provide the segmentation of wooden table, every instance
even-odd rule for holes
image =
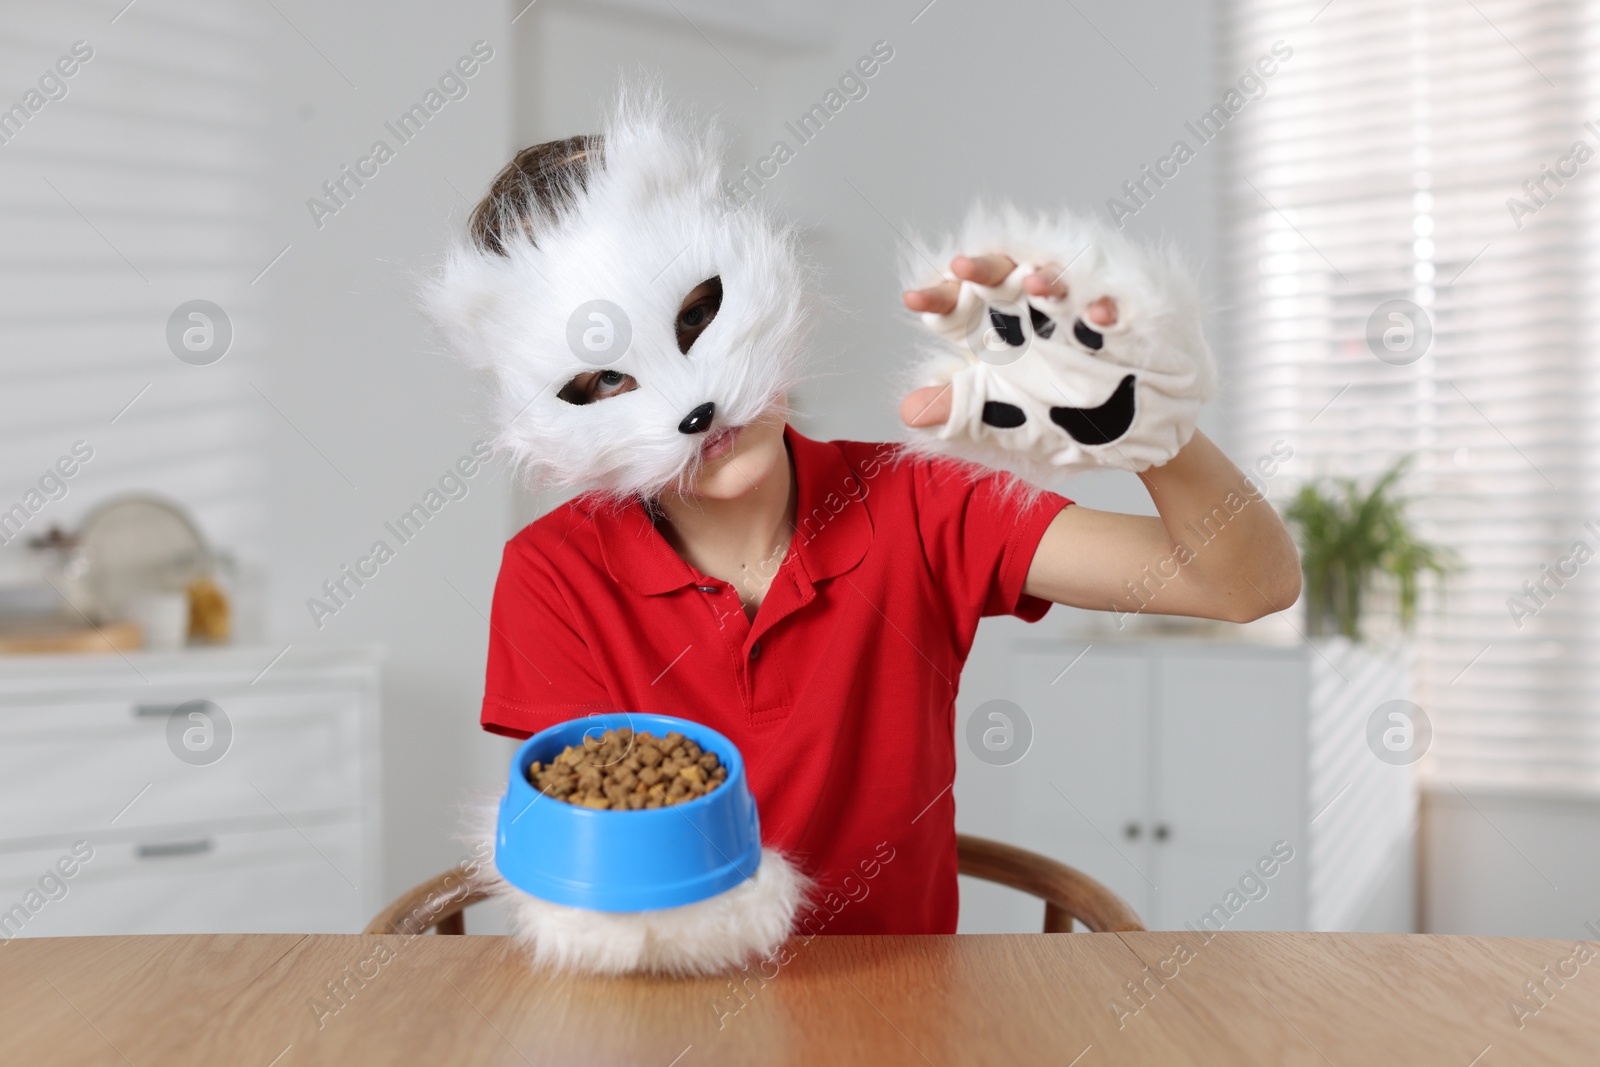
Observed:
[[[793,958],[765,982],[752,973],[741,999],[727,980],[553,978],[534,974],[503,937],[226,935],[14,940],[0,946],[0,1060],[2,1064],[293,1067],[310,1064],[562,1064],[692,1067],[699,1064],[930,1064],[1179,1065],[1183,1064],[1485,1067],[1600,1063],[1600,950],[1586,945],[1579,963],[1572,943],[1508,939],[1280,933],[1222,933],[1207,942],[1194,933],[1152,933],[934,937],[823,937],[791,944]],[[1544,981],[1543,1005],[1523,984]],[[1137,1000],[1126,983],[1144,984]]]

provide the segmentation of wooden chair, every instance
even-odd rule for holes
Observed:
[[[1074,868],[1027,850],[970,835],[957,835],[959,873],[1011,887],[1045,900],[1043,933],[1070,933],[1075,919],[1093,932],[1140,931],[1144,929],[1135,911],[1102,884]],[[486,896],[473,889],[466,872],[457,866],[417,886],[393,901],[368,924],[366,934],[417,934],[434,928],[440,934],[465,934],[464,910]]]

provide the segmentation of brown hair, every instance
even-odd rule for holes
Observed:
[[[602,138],[598,135],[578,135],[525,148],[497,174],[484,198],[475,207],[469,220],[469,233],[474,244],[483,250],[506,255],[501,235],[510,227],[519,227],[531,236],[536,215],[552,220],[584,189],[591,169],[602,164]]]

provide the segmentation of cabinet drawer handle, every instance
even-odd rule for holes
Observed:
[[[210,837],[188,841],[167,843],[143,844],[136,846],[135,854],[138,859],[157,859],[193,855],[210,852],[214,844]]]
[[[134,704],[132,711],[134,716],[138,718],[166,718],[170,716],[180,707],[182,703],[158,703],[144,704]]]
[[[1141,835],[1142,831],[1141,823],[1135,822],[1130,822],[1126,824],[1123,832],[1126,839],[1130,841],[1137,841]]]
[[[1167,841],[1171,835],[1170,828],[1165,824],[1158,824],[1153,831],[1154,838],[1158,841]]]

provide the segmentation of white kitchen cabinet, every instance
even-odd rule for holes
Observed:
[[[1099,879],[1129,902],[1151,928],[1334,930],[1409,928],[1414,907],[1416,788],[1412,766],[1381,761],[1367,741],[1369,720],[1380,704],[1411,697],[1405,646],[1386,651],[1335,639],[1313,645],[1189,637],[1049,637],[1005,622],[981,636],[964,677],[958,705],[957,822],[962,830],[1018,844],[1070,863]],[[1018,896],[963,879],[962,931],[1025,930],[1038,922],[1038,905]],[[1026,722],[1033,739],[1026,753],[976,751],[968,727],[973,715],[988,723],[996,713]]]
[[[371,649],[318,651],[232,648],[121,655],[0,658],[0,937],[121,933],[357,931],[382,903],[379,887],[378,659]],[[61,861],[74,873],[62,878]]]

